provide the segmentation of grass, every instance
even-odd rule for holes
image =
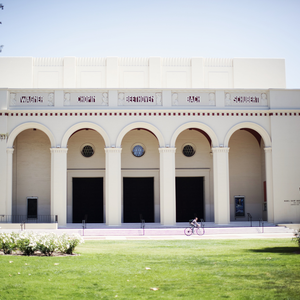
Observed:
[[[251,240],[204,240],[167,241],[87,241],[76,249],[80,256],[66,257],[48,257],[0,256],[0,299],[155,299],[278,299],[300,299],[300,255],[295,253],[300,250],[295,243],[285,239]],[[152,288],[159,288],[155,292]]]

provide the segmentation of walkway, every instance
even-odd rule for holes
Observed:
[[[86,228],[82,228],[82,224],[69,224],[64,228],[60,228],[56,230],[34,229],[29,231],[42,232],[55,232],[59,234],[65,233],[72,234],[74,233],[79,234],[87,240],[184,240],[207,239],[254,239],[277,238],[292,238],[294,235],[294,229],[283,226],[276,226],[270,223],[264,222],[263,226],[257,221],[253,221],[251,226],[250,222],[231,222],[230,224],[222,225],[211,222],[204,222],[205,233],[202,237],[195,234],[191,236],[184,236],[184,230],[188,225],[188,223],[178,223],[173,226],[164,226],[158,223],[146,223],[145,228],[141,228],[141,223],[124,223],[119,226],[108,226],[105,224],[86,224]],[[2,232],[8,232],[13,230],[3,229]],[[294,223],[291,227],[296,226]],[[289,224],[284,225],[289,226]]]

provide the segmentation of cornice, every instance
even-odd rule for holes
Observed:
[[[121,153],[122,152],[122,148],[104,148],[106,154],[107,153]]]
[[[53,153],[67,153],[68,149],[69,148],[50,148],[50,152]]]
[[[159,148],[159,153],[176,153],[176,148]]]
[[[14,150],[14,148],[7,148],[6,151],[8,154],[13,154]]]
[[[212,150],[213,153],[228,153],[230,148],[228,147],[213,147]]]

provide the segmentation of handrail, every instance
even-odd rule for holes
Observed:
[[[45,223],[58,223],[58,215],[38,215],[35,217],[28,217],[28,215],[0,215],[0,223]]]

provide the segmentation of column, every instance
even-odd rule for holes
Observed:
[[[160,205],[161,225],[176,225],[176,210],[175,187],[175,156],[176,148],[159,148],[160,158]]]
[[[230,224],[230,210],[229,187],[229,167],[228,158],[229,148],[212,148],[213,155],[214,189],[214,216],[216,224]]]
[[[6,151],[7,153],[6,158],[7,156],[6,171],[6,198],[5,213],[7,216],[11,216],[12,214],[12,196],[13,176],[13,156],[14,148],[7,148]]]
[[[121,163],[121,154],[122,148],[105,148],[106,158],[105,181],[105,187],[106,187],[105,191],[106,197],[105,196],[106,206],[106,224],[110,226],[116,226],[121,224]]]
[[[50,148],[51,154],[51,215],[58,215],[58,225],[61,227],[66,226],[67,220],[67,154],[68,148]]]
[[[270,147],[266,147],[268,148],[264,148],[265,152],[265,159],[266,179],[266,183],[267,203],[267,210],[268,222],[273,223],[274,223],[274,210],[273,191],[273,177],[272,158],[272,148]]]

